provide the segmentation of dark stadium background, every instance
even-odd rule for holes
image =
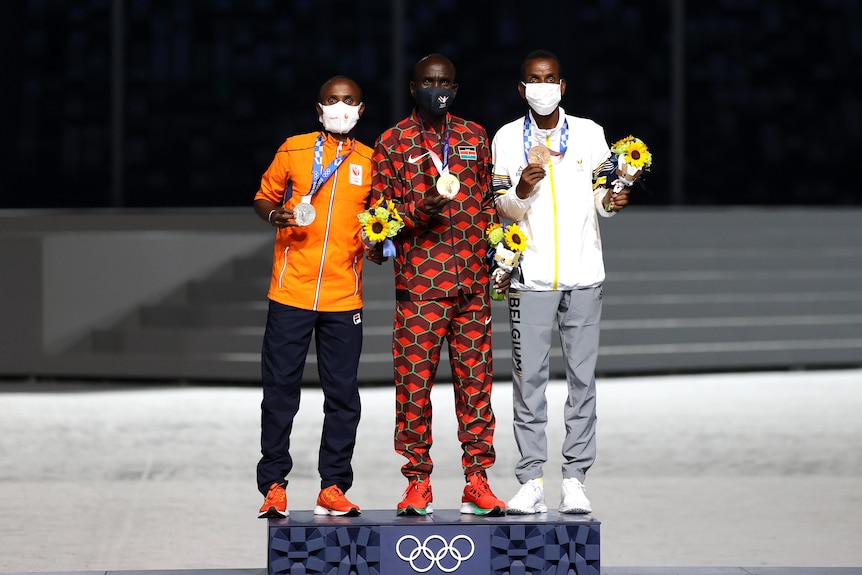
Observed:
[[[168,208],[248,206],[275,149],[290,134],[317,129],[313,107],[320,84],[332,74],[346,74],[360,81],[367,109],[357,135],[368,143],[410,109],[407,85],[416,59],[431,52],[443,52],[456,63],[460,88],[452,112],[482,123],[490,133],[525,110],[515,90],[521,61],[531,49],[546,48],[559,54],[568,88],[562,104],[572,114],[590,117],[604,125],[609,142],[631,133],[645,140],[654,153],[654,168],[632,201],[646,205],[848,205],[861,203],[856,148],[862,128],[862,103],[858,88],[862,67],[862,1],[820,0],[800,3],[781,0],[528,2],[382,0],[378,2],[239,0],[97,0],[81,1],[23,0],[0,5],[0,208]]]

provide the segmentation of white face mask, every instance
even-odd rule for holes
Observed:
[[[351,131],[355,126],[359,119],[359,112],[361,105],[352,106],[341,101],[331,105],[327,105],[319,104],[322,111],[319,120],[327,131],[339,134],[345,134]]]
[[[546,116],[552,113],[557,107],[561,100],[561,84],[551,83],[526,83],[522,82],[525,88],[525,96],[529,106],[539,115]]]

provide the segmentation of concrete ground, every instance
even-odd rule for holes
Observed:
[[[607,378],[599,381],[599,457],[586,482],[596,518],[601,521],[602,565],[610,573],[718,573],[709,567],[748,566],[769,572],[770,567],[793,566],[797,573],[861,572],[862,564],[862,370]],[[255,517],[262,498],[254,487],[258,445],[260,391],[254,388],[16,382],[0,382],[0,572],[143,570],[246,570],[266,567],[266,522]],[[348,495],[365,509],[394,509],[406,484],[398,471],[402,461],[392,450],[393,394],[390,388],[363,388],[364,410],[355,458],[356,484]],[[291,509],[312,509],[317,492],[316,457],[322,412],[320,391],[309,388],[303,392],[303,408],[294,429],[295,469],[287,489]],[[462,486],[450,384],[435,387],[435,471],[432,477],[436,509],[457,509]],[[488,474],[496,494],[507,500],[519,487],[511,471],[518,456],[511,433],[511,384],[495,383],[498,461]],[[563,384],[554,381],[549,390],[552,407],[548,433],[553,457],[545,469],[548,506],[558,503]],[[804,569],[841,566],[861,569]],[[695,566],[691,569],[650,569]]]

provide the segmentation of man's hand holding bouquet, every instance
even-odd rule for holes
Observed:
[[[609,188],[615,195],[625,188],[633,186],[642,176],[644,172],[650,170],[652,163],[652,155],[645,143],[638,138],[630,135],[612,144],[610,148],[612,156],[599,169],[594,178],[594,187],[603,186]],[[607,206],[608,211],[613,211],[613,199]]]
[[[505,227],[498,223],[493,223],[485,229],[489,247],[486,257],[491,261],[491,297],[495,300],[504,300],[504,294],[498,291],[494,286],[506,272],[510,274],[519,266],[521,257],[528,244],[527,239],[517,224],[513,223]]]
[[[358,218],[362,228],[362,239],[367,248],[374,249],[379,242],[383,242],[382,249],[383,257],[395,256],[395,246],[391,239],[403,228],[403,221],[392,201],[381,197],[370,208],[359,214]]]

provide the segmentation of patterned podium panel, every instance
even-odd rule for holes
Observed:
[[[588,515],[568,515],[550,511],[544,514],[488,518],[461,514],[456,510],[439,510],[426,517],[397,517],[394,511],[372,510],[354,518],[316,517],[309,511],[293,511],[287,519],[269,520],[268,575],[368,575],[453,574],[462,575],[507,574],[600,575],[600,522]]]

